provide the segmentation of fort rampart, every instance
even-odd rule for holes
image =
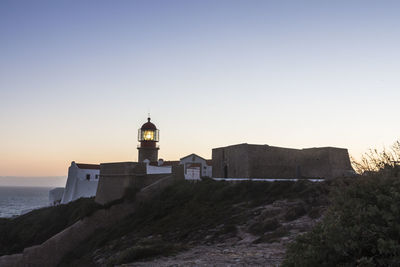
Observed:
[[[338,177],[349,176],[354,174],[347,149],[330,147],[302,149],[297,149],[285,148],[263,145],[241,144],[212,149],[213,177],[220,178],[304,178],[321,178],[330,179]]]

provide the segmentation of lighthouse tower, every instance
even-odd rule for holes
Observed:
[[[142,126],[138,131],[138,142],[139,140],[140,144],[138,147],[138,162],[143,162],[147,158],[150,162],[154,162],[158,161],[158,154],[159,146],[158,148],[157,143],[159,140],[159,131],[154,124],[150,122],[150,117],[148,117],[148,121],[144,124]]]

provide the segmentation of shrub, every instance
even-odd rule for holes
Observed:
[[[296,219],[301,217],[307,213],[306,209],[303,204],[299,204],[293,207],[288,208],[285,215],[284,214],[284,219],[287,221],[292,221]]]
[[[265,233],[266,232],[272,231],[276,229],[281,226],[281,225],[277,219],[275,218],[271,219],[268,219],[262,222],[256,222],[252,224],[249,228],[249,231],[254,234],[257,235],[261,235]]]
[[[290,234],[289,227],[282,227],[284,226],[277,228],[275,231],[266,233],[261,236],[260,238],[256,239],[253,243],[257,244],[258,243],[269,243],[278,242],[282,237],[287,236]]]
[[[313,219],[315,219],[320,218],[324,210],[324,208],[322,207],[312,207],[308,213],[308,216]]]
[[[289,248],[283,266],[396,266],[400,261],[400,180],[393,178],[360,178],[345,187],[341,187],[334,193],[333,204],[328,210],[323,220],[310,232],[298,237],[296,241]]]

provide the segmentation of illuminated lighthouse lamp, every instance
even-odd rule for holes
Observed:
[[[138,131],[138,141],[140,142],[144,142],[148,141],[153,142],[158,142],[159,140],[159,131],[154,124],[150,122],[150,118],[148,118],[148,122],[144,124],[143,125]]]
[[[143,137],[145,141],[154,141],[155,132],[151,130],[147,130],[145,131],[144,132]]]

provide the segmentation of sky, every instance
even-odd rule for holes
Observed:
[[[92,1],[82,0],[38,1],[1,0],[0,8],[0,176],[66,176],[71,161],[93,163],[137,160],[137,131],[150,113],[152,120],[160,130],[159,157],[168,160],[175,160],[192,153],[211,159],[211,148],[241,143],[266,144],[284,147],[301,148],[327,146],[348,148],[351,155],[357,158],[369,149],[387,147],[399,139],[400,61],[400,1],[339,1],[272,0],[154,1]]]

